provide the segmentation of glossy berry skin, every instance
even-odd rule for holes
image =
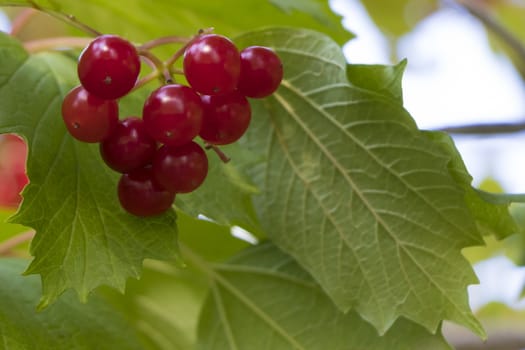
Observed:
[[[115,129],[100,145],[100,152],[103,159],[109,167],[118,172],[125,173],[144,166],[151,162],[156,151],[157,145],[154,139],[150,137],[146,130],[142,119],[135,117],[129,117],[119,122]]]
[[[204,140],[211,144],[220,145],[224,145],[232,143],[236,141],[244,134],[248,127],[251,119],[251,108],[248,99],[236,91],[227,95],[214,96],[202,95],[201,98],[204,108],[204,114],[203,125],[199,135]]]
[[[93,40],[84,50],[80,56],[77,69],[79,78],[81,83],[85,89],[103,99],[117,99],[127,94],[134,86],[140,71],[140,60],[136,49],[130,42],[118,36],[112,35],[102,35]]]
[[[143,217],[158,215],[168,210],[172,205],[175,198],[175,193],[166,190],[156,183],[154,179],[151,167],[147,167],[137,169],[127,174],[123,174],[120,179],[118,185],[118,197],[122,208],[131,214]]]
[[[201,185],[206,177],[208,172],[208,159],[203,149],[196,142],[191,142],[182,146],[176,147],[165,145],[159,148],[154,158],[152,166],[155,178],[159,184],[168,190],[179,193],[188,193],[193,191]]]
[[[241,70],[238,88],[241,93],[248,97],[255,98],[263,98],[269,96],[278,89],[283,77],[283,68],[281,60],[275,52],[269,48],[258,46],[252,46],[244,49],[240,52],[241,60]]]
[[[101,99],[85,90],[82,86],[77,86],[70,91],[63,100],[62,107],[62,116],[69,133],[76,139],[84,142],[93,143],[101,141],[108,137],[117,125],[118,121],[118,103],[114,100],[107,100]]]
[[[165,85],[152,92],[145,102],[143,109],[143,118],[147,131],[153,139],[161,143],[177,146],[185,144],[189,142],[198,135],[202,125],[203,109],[199,95],[192,89],[186,86],[177,84]]]
[[[214,34],[203,35],[194,41],[186,50],[184,55],[183,66],[185,76],[191,87],[201,94],[212,95],[231,93],[236,87],[238,82],[240,71],[240,55],[238,50],[234,44],[226,37]]]

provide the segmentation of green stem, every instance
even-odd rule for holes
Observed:
[[[175,36],[168,36],[164,37],[160,37],[150,41],[143,44],[138,47],[139,50],[147,50],[160,46],[168,44],[176,43],[180,43],[184,44],[188,43],[191,39],[191,38]]]
[[[209,34],[209,33],[213,32],[213,28],[205,28],[207,29],[203,29],[199,30],[198,34],[193,37],[186,42],[185,45],[180,48],[176,51],[168,61],[166,61],[166,67],[171,70],[175,62],[183,55],[185,51],[196,39],[205,34]]]
[[[98,31],[84,23],[80,22],[74,15],[63,13],[59,11],[55,11],[48,9],[42,7],[31,0],[27,0],[31,7],[37,10],[47,14],[55,18],[73,26],[79,29],[89,35],[95,37],[103,35]]]
[[[477,193],[486,201],[493,204],[506,205],[513,203],[525,203],[525,194],[521,194],[499,193],[495,193],[487,192],[476,188]]]

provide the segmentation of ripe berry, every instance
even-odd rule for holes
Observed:
[[[114,131],[100,145],[100,152],[103,159],[108,166],[114,170],[123,173],[142,167],[149,163],[152,159],[156,149],[156,141],[150,137],[146,130],[142,119],[135,117],[128,117],[118,123]]]
[[[118,195],[121,206],[127,211],[134,215],[143,217],[148,216],[158,215],[169,209],[172,205],[175,198],[175,193],[166,190],[156,183],[153,177],[151,167],[146,167],[137,169],[127,174],[122,175],[118,184]]]
[[[234,44],[226,37],[214,34],[202,35],[197,39],[186,49],[183,62],[184,73],[189,84],[198,92],[202,94],[212,95],[223,94],[231,92],[236,88],[238,82],[240,71],[240,56],[238,50]]]
[[[94,40],[85,48],[80,57],[77,69],[79,78],[85,89],[101,98],[108,99],[117,99],[127,94],[134,86],[140,71],[140,61],[135,47],[129,42],[118,36],[112,35],[103,35],[98,37]]]
[[[190,143],[177,147],[165,145],[158,150],[154,158],[152,166],[155,178],[159,184],[168,190],[179,193],[185,193],[192,192],[201,185],[206,177],[208,170],[208,162],[207,157],[203,149],[195,142]]]
[[[240,92],[246,96],[254,98],[262,98],[268,96],[277,90],[283,77],[283,68],[281,60],[273,50],[265,47],[254,46],[243,49],[240,54],[241,58],[241,70],[238,88]]]
[[[157,141],[163,143],[177,146],[185,144],[191,141],[200,131],[202,124],[203,109],[200,98],[191,88],[183,85],[173,84],[169,85],[165,85],[152,92],[144,104],[143,113],[143,119],[148,133]]]
[[[238,140],[244,134],[248,127],[251,119],[251,109],[247,98],[236,91],[227,95],[214,96],[202,95],[201,98],[204,108],[204,114],[203,125],[199,134],[201,138],[211,144],[220,145],[230,144]]]
[[[62,105],[62,116],[69,133],[78,140],[91,143],[99,142],[109,136],[118,123],[118,105],[116,101],[112,100],[104,100],[88,92],[81,86],[77,86],[68,93],[64,99]]]

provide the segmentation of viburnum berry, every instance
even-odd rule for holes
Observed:
[[[118,121],[118,103],[114,100],[104,100],[88,92],[81,86],[77,86],[70,91],[63,100],[62,107],[62,114],[66,127],[71,135],[80,141],[92,143],[101,141],[108,137],[117,125]]]
[[[202,125],[203,107],[199,95],[191,88],[183,85],[175,84],[165,85],[152,92],[145,102],[143,109],[143,119],[148,132],[156,141],[174,146],[186,144],[198,135]]]
[[[152,166],[154,175],[159,184],[168,190],[179,193],[185,193],[192,192],[202,184],[208,173],[208,162],[207,157],[203,149],[196,142],[191,142],[184,145],[177,147],[165,145],[159,149],[155,155]]]
[[[204,112],[203,125],[199,134],[201,138],[211,144],[220,145],[224,145],[232,143],[236,141],[244,134],[248,127],[251,119],[251,110],[249,102],[243,95],[236,91],[226,95],[211,96],[202,94],[201,98],[204,108]]]
[[[184,73],[188,82],[193,89],[202,94],[211,95],[224,94],[232,92],[237,87],[240,71],[240,55],[238,50],[231,40],[223,36],[214,34],[206,34],[196,39],[185,51],[183,62]]]
[[[122,175],[118,184],[118,195],[121,206],[128,212],[134,215],[144,217],[158,215],[163,213],[171,207],[175,198],[175,193],[169,191],[160,186],[154,179],[151,167],[143,167]]]
[[[137,117],[129,117],[120,121],[113,132],[100,144],[100,152],[103,159],[108,166],[114,170],[123,173],[142,167],[150,163],[156,150],[157,145],[154,139],[150,137],[145,128],[143,120]]]
[[[117,99],[127,94],[134,86],[140,71],[140,61],[136,48],[128,41],[116,35],[102,35],[93,40],[84,50],[80,56],[77,69],[79,78],[81,83],[85,89],[103,99]]]
[[[252,46],[244,49],[240,52],[241,62],[241,67],[238,90],[246,96],[254,98],[262,98],[270,95],[278,89],[283,77],[283,65],[278,55],[272,50],[266,47],[256,46]]]

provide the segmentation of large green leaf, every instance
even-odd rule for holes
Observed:
[[[323,35],[305,30],[272,29],[253,33],[239,39],[245,45],[256,43],[275,48],[284,61],[285,79],[274,96],[253,104],[256,115],[247,136],[245,146],[262,153],[266,160],[248,167],[262,194],[255,199],[261,222],[269,237],[281,248],[292,255],[320,284],[341,310],[346,311],[354,308],[383,334],[400,315],[411,319],[434,331],[443,319],[448,319],[468,327],[478,334],[484,333],[468,307],[466,285],[478,282],[472,269],[461,253],[462,248],[483,242],[464,200],[464,192],[449,172],[450,157],[418,130],[409,115],[398,103],[374,93],[349,85],[346,75],[346,63],[339,46]]]
[[[28,141],[29,153],[27,165],[30,183],[23,192],[24,200],[19,212],[14,216],[13,221],[36,229],[37,233],[30,249],[35,257],[26,273],[42,275],[43,295],[40,308],[55,300],[65,289],[74,288],[82,300],[86,299],[90,291],[103,283],[123,290],[127,277],[139,277],[142,261],[146,257],[165,259],[177,257],[175,213],[171,212],[165,215],[149,219],[137,218],[125,213],[119,205],[116,193],[117,174],[104,165],[100,158],[97,145],[82,144],[68,135],[62,121],[60,111],[61,99],[75,81],[75,63],[59,54],[41,54],[28,57],[17,42],[5,35],[0,35],[0,57],[3,63],[0,69],[0,133],[18,133]]]
[[[338,310],[311,277],[288,256],[271,244],[267,243],[246,250],[237,256],[228,264],[214,264],[213,269],[196,262],[203,270],[207,270],[211,281],[211,291],[202,313],[199,327],[198,348],[208,350],[246,349],[257,350],[322,349],[339,350],[370,350],[423,349],[427,350],[450,349],[441,335],[431,335],[424,327],[402,319],[398,320],[391,329],[382,337],[378,335],[373,327],[362,319],[354,312],[344,314]]]
[[[287,0],[204,0],[197,1],[183,0],[127,0],[125,4],[117,1],[95,0],[49,0],[47,1],[38,1],[43,7],[57,9],[63,12],[74,15],[81,21],[105,33],[116,33],[127,36],[134,41],[144,41],[167,35],[193,35],[201,28],[214,27],[218,33],[233,36],[255,28],[276,25],[282,25],[311,28],[329,34],[342,45],[353,36],[342,27],[341,18],[332,12],[326,0],[296,0],[292,2]],[[21,0],[14,1],[0,0],[0,6],[12,3],[22,4],[30,2]]]
[[[101,349],[137,350],[142,349],[135,333],[120,314],[116,312],[99,298],[92,298],[87,305],[80,304],[72,293],[68,293],[56,303],[55,307],[36,313],[35,308],[40,295],[40,282],[36,276],[24,277],[20,275],[27,264],[27,260],[0,259],[0,348],[8,350],[54,350]]]

